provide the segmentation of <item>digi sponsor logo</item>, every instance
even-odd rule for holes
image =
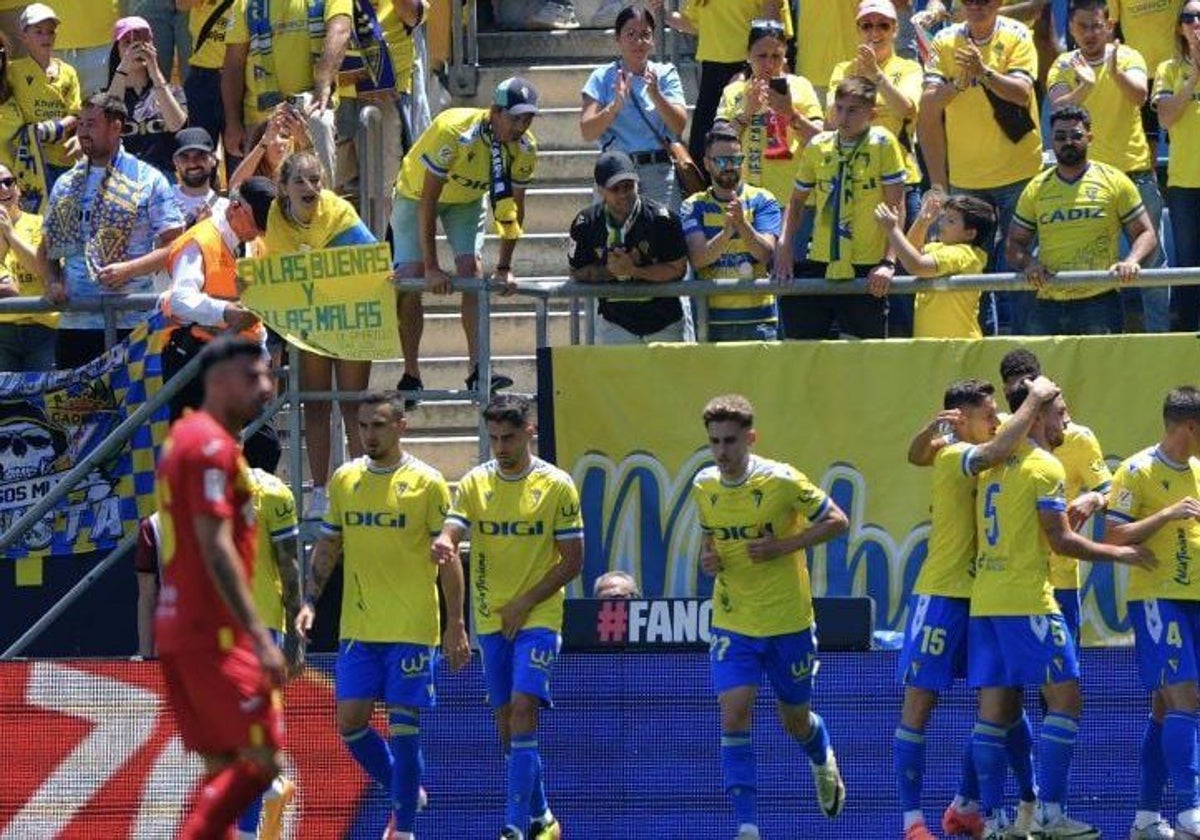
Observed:
[[[540,521],[496,521],[480,520],[475,526],[481,534],[491,536],[542,536],[544,532],[544,523]]]

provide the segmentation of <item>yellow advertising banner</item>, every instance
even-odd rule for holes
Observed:
[[[757,453],[791,463],[828,491],[850,517],[849,534],[809,553],[815,595],[870,595],[876,601],[877,629],[903,631],[908,597],[927,551],[930,472],[906,463],[909,439],[937,413],[945,387],[957,378],[980,377],[999,384],[998,364],[1004,353],[1021,345],[1036,352],[1046,373],[1063,386],[1072,419],[1094,429],[1111,466],[1160,438],[1162,398],[1171,387],[1200,381],[1200,344],[1193,335],[1007,339],[890,341],[629,347],[563,347],[551,351],[552,430],[543,429],[544,446],[579,485],[585,521],[586,570],[573,595],[608,568],[633,569],[647,597],[707,596],[713,582],[698,569],[700,533],[688,493],[693,475],[710,461],[700,412],[714,395],[738,391],[756,406]],[[1095,645],[1128,641],[1124,594],[1127,571],[1107,564],[1083,565],[1084,640]],[[1087,535],[1098,536],[1102,522],[1086,523]]]
[[[385,243],[305,251],[237,261],[243,304],[288,341],[316,354],[351,360],[391,359],[401,357],[390,252]]]

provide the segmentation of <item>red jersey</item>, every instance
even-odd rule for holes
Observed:
[[[202,514],[232,520],[234,541],[246,582],[252,579],[256,532],[249,468],[242,457],[238,441],[207,412],[194,411],[175,423],[164,444],[156,472],[156,493],[160,520],[159,549],[161,584],[155,620],[155,636],[159,652],[203,649],[227,651],[236,646],[249,646],[250,640],[244,628],[239,627],[213,582],[201,554],[193,519]]]

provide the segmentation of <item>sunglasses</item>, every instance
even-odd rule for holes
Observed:
[[[756,38],[771,34],[780,35],[784,32],[784,27],[782,23],[778,21],[766,19],[759,19],[751,22],[750,32]]]
[[[745,154],[736,154],[732,155],[718,155],[711,158],[715,166],[721,169],[734,169],[739,168],[743,165],[745,158]]]
[[[879,31],[887,32],[893,29],[894,25],[892,21],[859,21],[857,27],[860,32]]]
[[[1194,24],[1200,21],[1200,13],[1196,12],[1181,12],[1178,17],[1179,22],[1183,24]]]
[[[14,177],[5,177],[0,179],[0,188],[9,189],[16,185],[17,181]]]
[[[1052,138],[1053,142],[1077,141],[1083,140],[1087,135],[1084,131],[1076,129],[1071,131],[1057,131],[1052,133]]]

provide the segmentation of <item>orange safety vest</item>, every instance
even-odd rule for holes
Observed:
[[[215,299],[237,302],[240,298],[236,283],[236,255],[229,249],[211,218],[206,218],[190,228],[172,242],[168,251],[167,262],[168,270],[173,272],[181,252],[187,245],[194,243],[201,249],[204,274],[204,292]],[[183,322],[172,314],[169,297],[165,298],[164,311],[172,320],[171,331],[187,325],[192,335],[202,342],[209,341],[222,331],[208,326]],[[265,328],[259,320],[239,333],[260,343],[265,339]]]

